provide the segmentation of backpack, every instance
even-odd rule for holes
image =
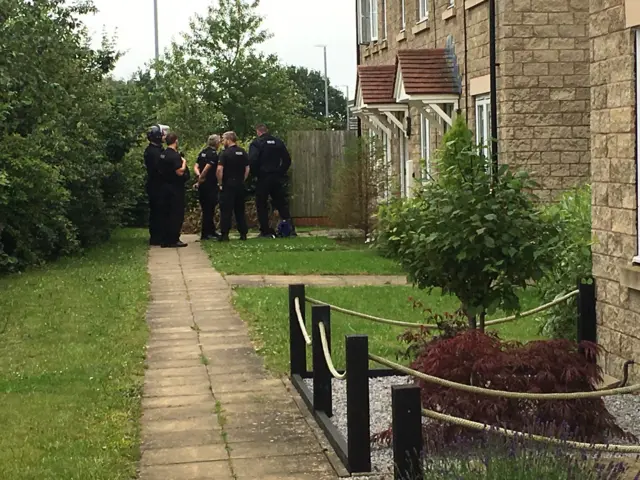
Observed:
[[[282,238],[287,238],[291,236],[292,232],[292,228],[290,223],[286,220],[283,220],[279,222],[277,229],[277,237]]]

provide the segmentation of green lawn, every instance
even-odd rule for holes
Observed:
[[[147,254],[146,231],[118,231],[110,242],[87,252],[85,256],[61,260],[44,268],[0,278],[0,448],[0,478],[10,480],[114,480],[135,478],[135,463],[139,456],[139,437],[138,426],[144,355],[147,332],[144,315],[148,298]]]
[[[411,296],[422,301],[425,306],[442,313],[455,311],[459,304],[455,298],[419,290],[409,287],[386,286],[382,287],[354,287],[306,288],[308,296],[342,307],[381,317],[413,322],[425,322],[420,312],[414,309],[407,299]],[[254,337],[269,368],[280,374],[289,370],[289,344],[288,293],[286,288],[237,288],[235,302],[244,319],[250,323]],[[396,339],[405,329],[332,312],[331,322],[333,358],[338,368],[344,367],[344,336],[348,334],[368,334],[370,352],[392,359],[403,345]],[[498,327],[502,338],[528,341],[541,338],[538,333],[538,325],[534,318],[524,318]],[[538,307],[539,302],[530,291],[523,294],[523,309]],[[306,323],[310,326],[310,313]],[[492,318],[503,316],[499,314]]]
[[[404,274],[396,262],[380,256],[361,241],[337,240],[324,237],[299,237],[288,239],[251,239],[247,242],[233,241],[229,243],[205,242],[204,247],[210,257],[215,268],[223,274],[261,274],[284,275],[329,274],[356,275],[360,274],[383,275]]]

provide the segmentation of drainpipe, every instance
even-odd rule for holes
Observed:
[[[361,66],[360,45],[359,38],[360,20],[359,15],[358,0],[355,1],[356,11],[356,49],[357,67]],[[357,117],[357,134],[358,138],[362,137],[362,123],[360,117]],[[355,100],[357,97],[357,90],[354,99],[354,107],[355,105]]]
[[[469,122],[469,86],[468,63],[468,43],[467,22],[467,18],[466,9],[462,4],[463,16],[464,44],[464,72],[465,94],[465,118],[467,125]]]
[[[491,112],[491,142],[492,162],[494,178],[496,178],[498,170],[498,132],[497,109],[497,68],[498,66],[496,56],[496,0],[489,0],[489,19],[490,53],[490,82],[491,94],[490,98]]]

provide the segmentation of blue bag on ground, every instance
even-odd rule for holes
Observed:
[[[279,222],[277,229],[277,236],[281,238],[287,238],[291,236],[292,232],[292,228],[291,223],[290,224],[287,220],[283,220]]]

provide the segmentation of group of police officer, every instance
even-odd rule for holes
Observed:
[[[208,138],[207,146],[199,155],[194,170],[197,180],[194,186],[198,191],[202,214],[201,240],[228,241],[234,214],[241,240],[247,240],[248,228],[245,215],[246,183],[250,175],[256,176],[256,203],[261,237],[276,238],[276,232],[269,225],[269,199],[281,218],[281,225],[286,223],[288,235],[296,236],[289,209],[286,187],[287,174],[291,164],[291,157],[284,143],[270,134],[266,126],[262,124],[256,127],[257,138],[251,143],[248,153],[237,144],[238,138],[234,132],[226,132],[221,136],[213,135]],[[161,125],[154,125],[147,133],[149,144],[144,153],[144,161],[147,172],[146,188],[149,200],[150,214],[149,221],[150,245],[166,248],[180,248],[188,245],[180,240],[185,211],[185,192],[190,173],[185,157],[178,149],[178,135],[167,132],[168,128]],[[220,206],[220,234],[216,233],[214,214],[218,202]],[[224,150],[219,151],[221,144]]]

